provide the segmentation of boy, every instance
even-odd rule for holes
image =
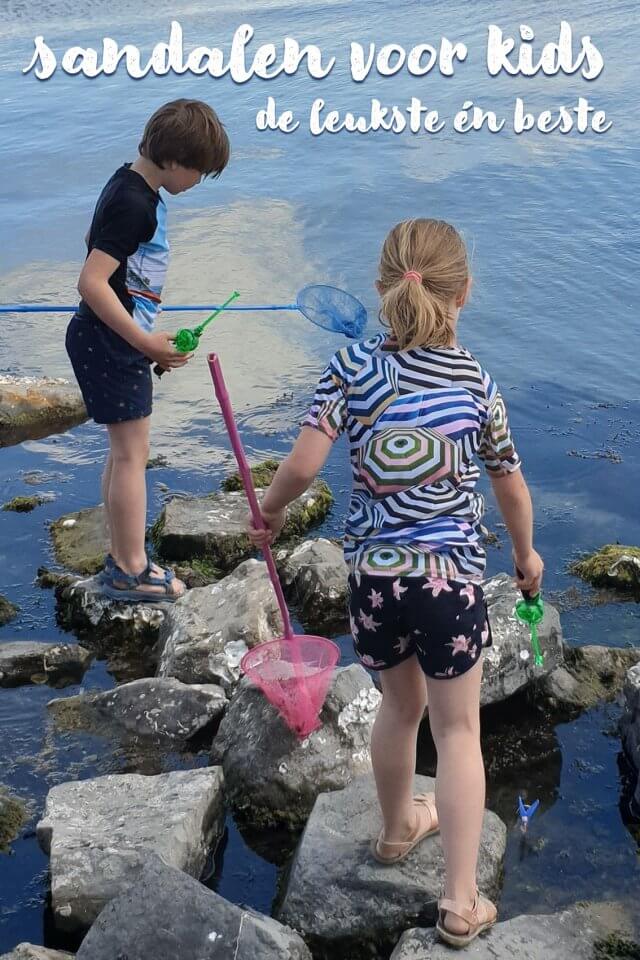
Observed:
[[[168,333],[153,331],[169,256],[166,234],[166,208],[159,191],[162,187],[172,196],[192,188],[205,176],[218,177],[227,165],[230,149],[226,131],[212,109],[201,101],[178,99],[159,108],[146,124],[136,161],[119,167],[104,188],[97,203],[87,239],[88,254],[77,285],[82,301],[67,330],[66,347],[88,411],[95,422],[107,425],[110,449],[102,484],[104,507],[111,540],[111,553],[107,556],[102,578],[105,593],[112,598],[140,602],[174,601],[184,593],[186,586],[171,573],[148,562],[145,549],[146,505],[146,465],[148,458],[152,392],[151,361],[168,370],[185,365],[190,357],[177,352]]]

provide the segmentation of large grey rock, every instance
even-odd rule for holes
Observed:
[[[25,440],[39,438],[63,431],[86,420],[88,416],[79,390],[64,379],[21,377],[0,374],[0,447],[21,443]]]
[[[625,938],[618,938],[619,928],[609,929],[610,919],[606,914],[602,917],[597,905],[586,904],[561,913],[548,915],[523,915],[497,924],[487,933],[480,936],[464,951],[465,960],[563,960],[612,960],[616,957],[629,958],[638,955],[638,946]],[[451,960],[452,949],[440,941],[433,929],[411,929],[404,933],[392,955],[390,960]],[[635,953],[623,949],[625,939]]]
[[[157,862],[150,864],[151,869],[134,885],[110,902],[93,925],[77,954],[77,960],[230,960],[311,960],[311,955],[299,936],[274,920],[250,910],[233,905],[184,874]]]
[[[257,688],[246,679],[242,681],[222,722],[212,748],[212,759],[223,764],[227,797],[238,814],[253,825],[282,824],[295,828],[305,822],[318,795],[325,791],[341,789],[354,778],[370,770],[371,764],[369,744],[372,726],[381,697],[367,673],[357,664],[337,671],[320,716],[322,726],[301,742]]]
[[[305,624],[310,631],[321,630],[326,624],[335,624],[348,621],[347,604],[347,592],[348,570],[344,560],[342,548],[329,540],[321,538],[316,540],[307,540],[288,553],[283,552],[276,556],[284,584],[291,592],[295,602],[298,606]]]
[[[515,616],[515,604],[521,597],[508,574],[499,574],[483,583],[492,631],[493,645],[485,650],[481,698],[481,706],[502,701],[527,685],[542,678],[563,664],[563,650],[561,626],[558,613],[551,604],[545,602],[545,616],[538,629],[541,650],[544,656],[544,666],[535,668],[531,650],[530,629]]]
[[[48,706],[59,728],[73,729],[84,728],[104,732],[106,726],[119,727],[136,736],[151,737],[186,742],[207,728],[223,714],[228,701],[220,685],[186,685],[172,678],[144,678],[118,686],[111,690],[95,694],[85,694],[51,701]]]
[[[621,727],[625,749],[638,774],[638,779],[635,791],[635,805],[640,816],[640,663],[628,671],[624,688],[625,709],[621,721]]]
[[[67,569],[86,576],[95,574],[103,567],[105,555],[110,551],[110,545],[103,504],[66,514],[51,523],[50,530],[56,561]]]
[[[317,799],[293,860],[282,902],[276,913],[277,918],[300,932],[316,958],[360,960],[387,957],[402,932],[411,926],[433,922],[433,903],[441,894],[444,866],[440,838],[432,837],[420,844],[405,861],[393,866],[381,866],[371,856],[370,843],[380,830],[380,815],[373,776],[367,776],[354,781],[341,791],[321,794]],[[494,813],[485,811],[478,866],[478,880],[481,890],[492,898],[497,895],[506,843],[506,827]],[[415,793],[434,791],[435,780],[417,775]]]
[[[250,559],[242,564],[228,576],[214,585],[192,590],[169,608],[160,631],[160,660],[157,675],[164,677],[174,676],[186,683],[218,683],[226,689],[232,689],[240,677],[240,661],[244,653],[256,644],[271,640],[282,634],[283,627],[273,589],[268,578],[265,563]]]
[[[598,703],[615,699],[622,690],[628,670],[640,661],[640,649],[632,648],[628,649],[616,648],[595,645],[573,648],[564,644],[565,665],[559,667],[543,678],[540,689],[548,698],[553,707],[582,710],[590,709]]]
[[[154,528],[154,538],[161,556],[176,561],[204,558],[223,572],[228,572],[254,552],[245,532],[248,510],[248,505],[243,491],[217,493],[204,497],[178,497],[168,502]],[[323,521],[332,503],[332,496],[326,484],[316,480],[308,491],[291,504],[282,536],[286,539],[302,536],[312,525]],[[257,490],[259,501],[264,495],[264,490]]]
[[[0,686],[8,687],[34,682],[47,682],[55,686],[62,686],[79,681],[90,664],[92,658],[90,652],[78,645],[49,643],[19,640],[0,643]]]
[[[106,776],[87,781],[63,783],[48,792],[44,816],[37,827],[37,836],[43,850],[50,856],[51,898],[55,924],[59,929],[76,930],[90,926],[107,903],[121,892],[148,867],[150,854],[156,854],[166,863],[197,877],[201,874],[210,849],[217,843],[223,828],[223,775],[220,768],[206,768],[147,777],[133,774]]]
[[[7,954],[3,954],[0,960],[73,960],[74,955],[67,952],[63,952],[27,943],[21,943],[13,950]]]
[[[75,632],[86,647],[101,656],[108,656],[117,650],[123,651],[127,646],[140,658],[141,651],[151,649],[158,641],[160,628],[171,604],[133,603],[112,600],[104,595],[101,584],[95,576],[87,579],[77,580],[70,584],[62,583],[55,590],[58,622],[63,628]]]

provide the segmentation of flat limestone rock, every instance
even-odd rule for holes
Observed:
[[[166,504],[154,529],[154,540],[161,556],[169,560],[187,561],[193,558],[205,558],[223,572],[228,572],[253,554],[254,550],[245,533],[248,505],[243,491],[217,493],[203,497],[176,497]],[[315,481],[308,491],[291,504],[282,537],[288,539],[302,536],[307,529],[324,519],[333,501],[329,488],[323,481]],[[264,490],[257,490],[258,501],[264,496]]]
[[[120,685],[106,692],[56,699],[47,704],[60,729],[87,729],[102,733],[109,727],[121,728],[136,736],[150,737],[181,742],[186,742],[212,725],[224,712],[228,700],[221,687],[214,685],[186,685],[172,678],[144,678]]]
[[[482,935],[464,950],[464,957],[470,960],[569,960],[613,960],[616,956],[625,959],[637,955],[638,946],[624,936],[620,937],[617,930],[607,930],[607,919],[600,916],[597,907],[586,905],[556,914],[546,915],[523,915],[498,923],[488,932]],[[405,932],[391,956],[391,960],[451,960],[452,948],[441,942],[433,929],[412,929]],[[629,952],[623,949],[625,942],[630,946]]]
[[[552,605],[545,602],[545,617],[538,627],[540,647],[544,657],[543,667],[535,667],[531,644],[529,626],[521,622],[515,615],[515,604],[522,597],[514,585],[511,577],[506,574],[499,574],[483,583],[494,645],[485,649],[481,695],[481,706],[502,701],[533,682],[537,682],[558,667],[564,665],[564,654],[559,614]]]
[[[36,439],[64,431],[87,420],[88,416],[80,391],[64,379],[22,377],[0,375],[0,447],[17,444],[29,439]]]
[[[340,791],[321,794],[317,799],[293,860],[283,897],[275,914],[278,919],[299,931],[311,949],[316,960],[364,960],[387,957],[403,931],[411,926],[434,924],[434,901],[440,896],[444,870],[444,861],[439,837],[431,837],[418,846],[405,861],[392,866],[380,865],[371,857],[370,842],[379,832],[381,823],[373,776],[366,776],[356,780]],[[493,812],[485,811],[478,865],[478,882],[481,890],[492,899],[497,895],[506,845],[506,826]],[[432,792],[436,783],[431,777],[415,776],[415,793]]]
[[[370,745],[371,730],[381,698],[365,670],[357,664],[337,670],[320,716],[321,727],[303,741],[299,740],[257,688],[246,679],[242,681],[222,722],[212,748],[212,761],[222,763],[225,774],[226,794],[236,813],[253,825],[283,824],[295,828],[304,824],[319,793],[330,790],[340,790],[355,778],[371,770]]]
[[[224,821],[223,776],[220,768],[211,767],[151,776],[133,774],[105,776],[90,780],[60,784],[49,791],[43,818],[36,828],[41,848],[50,856],[51,899],[55,925],[61,930],[74,931],[89,928],[106,904],[139,878],[148,868],[150,854],[154,854],[167,864],[199,878],[210,851],[221,835]]]
[[[110,545],[106,529],[103,505],[100,505],[63,515],[52,523],[50,529],[56,561],[67,569],[79,574],[90,576],[102,569],[105,556],[109,551]]]
[[[280,555],[276,555],[284,585],[288,588],[300,610],[305,626],[311,633],[320,631],[327,625],[348,623],[347,599],[348,569],[344,559],[342,547],[324,538],[314,540],[306,540],[281,559]]]
[[[171,605],[160,628],[159,645],[161,652],[157,675],[163,677],[174,677],[185,683],[218,683],[227,690],[233,689],[240,677],[240,660],[246,651],[257,644],[274,639],[282,634],[283,627],[273,589],[269,581],[265,563],[250,558],[239,566],[228,576],[214,585],[190,590],[184,598]]]
[[[37,682],[47,682],[54,686],[62,686],[77,682],[81,679],[91,662],[91,653],[79,645],[49,643],[19,640],[0,643],[0,686],[7,687]]]
[[[63,952],[27,943],[22,943],[9,953],[1,955],[0,960],[73,960],[74,955],[67,952]]]
[[[637,815],[640,816],[640,664],[628,670],[624,690],[625,709],[621,721],[621,727],[625,749],[638,774],[638,778],[634,798]]]
[[[312,960],[310,952],[297,934],[269,917],[232,904],[186,875],[153,858],[149,863],[149,869],[137,882],[110,902],[93,925],[76,956],[78,960],[183,960]]]

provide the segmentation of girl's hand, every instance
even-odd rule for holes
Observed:
[[[266,529],[258,529],[254,523],[253,517],[250,514],[247,521],[246,529],[247,535],[254,546],[260,549],[267,545],[270,545],[279,535],[284,525],[286,518],[286,507],[281,510],[274,512],[269,512],[261,509],[261,513]]]
[[[542,559],[538,553],[532,549],[527,555],[519,556],[514,552],[513,557],[516,570],[516,585],[521,591],[526,592],[535,597],[540,591],[544,568],[544,564]]]

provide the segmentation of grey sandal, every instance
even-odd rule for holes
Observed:
[[[159,603],[168,602],[172,603],[184,596],[184,592],[176,593],[171,586],[175,575],[172,569],[164,569],[161,577],[153,575],[150,562],[141,574],[137,575],[126,574],[113,560],[108,558],[102,573],[102,586],[104,594],[112,599],[128,602]],[[143,585],[147,585],[164,588],[164,592],[143,590],[138,588]],[[116,583],[125,584],[117,588]]]

